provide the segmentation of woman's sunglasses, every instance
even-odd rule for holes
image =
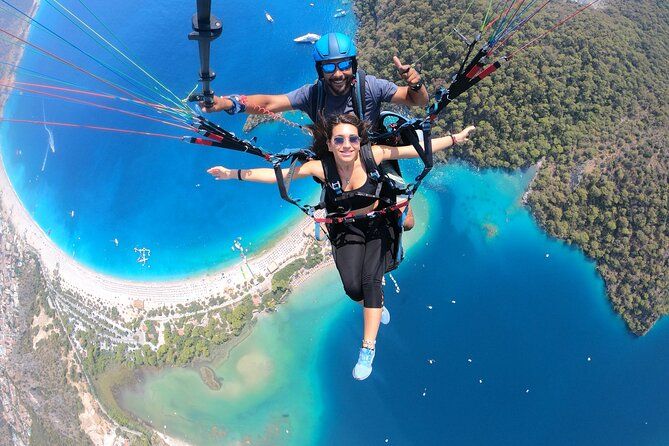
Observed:
[[[333,144],[336,146],[341,146],[343,145],[347,138],[343,136],[335,136],[333,139]],[[350,135],[349,137],[348,135],[348,140],[351,145],[359,145],[361,140],[359,136],[357,135]]]
[[[323,72],[329,74],[334,73],[338,69],[343,72],[352,68],[353,64],[353,59],[347,59],[339,62],[333,63],[327,63],[321,64],[321,68]]]

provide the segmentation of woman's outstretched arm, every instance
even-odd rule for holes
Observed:
[[[270,168],[236,169],[231,169],[221,166],[215,166],[206,171],[217,180],[231,180],[229,179],[264,183],[276,183],[275,171]],[[324,175],[321,163],[317,161],[309,161],[304,164],[299,165],[294,169],[293,179],[309,177],[316,177],[322,180],[324,179]],[[282,169],[284,179],[288,179],[289,169]]]
[[[418,158],[418,154],[413,146],[401,146],[397,147],[387,146],[374,146],[373,150],[375,161],[379,163],[386,160],[401,159]],[[468,126],[459,133],[432,139],[432,153],[441,151],[453,145],[468,141],[470,133],[475,130],[475,126]]]

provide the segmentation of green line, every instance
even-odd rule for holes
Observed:
[[[488,7],[485,14],[480,30],[480,33],[484,33],[483,32],[488,23],[488,18],[490,14],[492,7],[493,0],[490,0],[488,4]]]
[[[122,40],[97,16],[82,0],[78,0],[79,3],[98,21],[112,37],[114,37],[119,43],[125,47],[125,46]],[[128,49],[126,46],[126,50]]]
[[[175,100],[169,100],[180,108],[184,106],[181,103],[179,98],[167,87],[130,58],[124,53],[97,32],[77,16],[64,6],[57,0],[46,0],[48,4],[52,1],[59,5],[64,10],[89,30],[94,33],[97,37],[103,41],[130,63],[170,94],[172,95]]]
[[[473,4],[475,0],[471,0],[469,4],[464,13],[460,15],[460,18],[457,23],[450,32],[447,33],[444,37],[431,47],[421,56],[411,64],[413,66],[425,57],[429,52],[435,48],[445,40],[449,35],[453,33],[453,29],[457,29],[464,17],[467,13]]]
[[[107,51],[113,55],[109,48],[107,47],[76,23],[75,23],[61,11],[50,2],[53,1],[61,8],[85,27],[102,41],[144,73],[156,83],[162,87],[174,96],[175,95],[135,63],[123,53],[83,21],[65,7],[57,0],[46,0],[47,5],[48,4],[67,19],[84,33],[86,34]],[[144,83],[130,75],[122,72],[119,72],[108,66],[93,56],[86,54],[100,64],[120,75],[124,77],[154,93],[154,87]],[[182,104],[177,104],[171,99],[157,92],[155,92],[159,97],[181,108]]]

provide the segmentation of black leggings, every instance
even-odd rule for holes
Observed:
[[[382,279],[385,273],[395,237],[395,232],[394,228],[387,218],[378,218],[374,219],[362,220],[352,223],[334,224],[329,227],[333,256],[343,284],[346,294],[355,301],[364,301],[364,308],[381,308],[384,304],[383,300]]]

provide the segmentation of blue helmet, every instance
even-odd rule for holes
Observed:
[[[341,33],[329,33],[324,35],[314,44],[313,57],[316,63],[345,58],[356,58],[357,52],[354,42],[349,37]]]

